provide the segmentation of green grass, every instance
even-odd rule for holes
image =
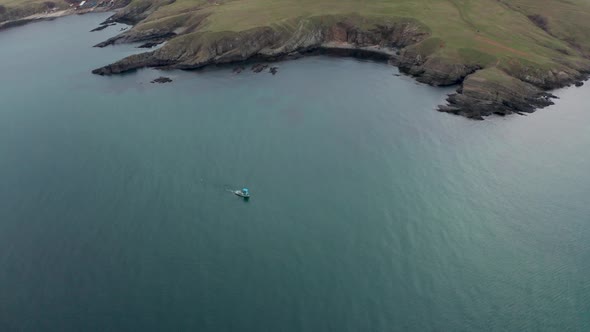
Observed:
[[[432,33],[430,38],[415,46],[420,54],[434,56],[454,62],[461,62],[488,67],[509,68],[515,63],[523,63],[539,69],[556,68],[565,64],[575,67],[587,63],[581,55],[590,56],[590,1],[584,0],[178,0],[171,4],[163,4],[162,0],[133,0],[130,7],[158,3],[158,9],[136,26],[137,30],[167,27],[171,30],[182,27],[202,39],[202,33],[212,33],[228,31],[243,31],[257,27],[268,26],[280,32],[288,33],[295,30],[302,19],[316,20],[331,15],[338,17],[355,15],[368,18],[368,25],[372,20],[389,19],[393,20],[412,19],[420,22]],[[10,8],[38,6],[43,0],[0,0],[0,5]],[[540,15],[548,21],[548,30],[536,25],[529,19],[529,15]],[[188,42],[191,34],[178,39]]]
[[[50,7],[54,7],[58,9],[65,9],[69,7],[69,4],[62,0],[0,0],[0,23],[5,21],[17,19],[47,11]]]
[[[426,55],[434,53],[441,58],[459,58],[466,62],[489,66],[493,64],[498,65],[518,59],[529,61],[541,67],[554,65],[556,57],[575,62],[579,56],[579,51],[590,52],[590,3],[582,0],[506,0],[502,1],[494,0],[224,0],[216,1],[196,0],[179,0],[172,4],[161,7],[137,28],[153,28],[155,22],[161,23],[163,18],[187,13],[196,12],[209,15],[205,23],[199,26],[197,32],[241,31],[263,26],[270,26],[278,30],[294,30],[298,19],[329,15],[345,15],[356,14],[367,17],[411,18],[422,22],[432,33],[431,39],[420,45],[420,52]],[[535,14],[549,17],[551,33],[544,31],[526,17]],[[565,51],[573,56],[564,56]]]

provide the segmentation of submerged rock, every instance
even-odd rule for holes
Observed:
[[[575,83],[576,88],[577,87],[580,87],[584,85],[584,82],[583,81],[579,81]]]
[[[167,83],[172,82],[172,79],[168,78],[169,77],[165,77],[161,76],[163,77],[159,77],[151,81],[151,83]]]
[[[266,64],[256,64],[251,67],[252,72],[259,73],[266,69],[269,66]]]
[[[275,75],[278,71],[278,67],[270,67],[269,72],[273,75]]]
[[[108,23],[106,24],[102,24],[98,27],[94,29],[90,30],[90,32],[94,32],[103,30],[110,26],[116,25],[116,23]]]
[[[235,67],[233,70],[233,73],[236,74],[238,74],[242,72],[245,68],[241,66],[237,66],[239,67]]]
[[[305,56],[299,52],[293,52],[284,56],[284,60],[294,60],[299,59]]]

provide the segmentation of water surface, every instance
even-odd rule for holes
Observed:
[[[117,33],[119,26],[89,33],[107,14],[65,17],[0,32],[0,331],[585,331],[590,330],[590,151],[590,116],[586,98],[590,88],[559,90],[559,104],[529,116],[495,117],[479,122],[433,111],[449,91],[420,85],[385,64],[342,58],[313,57],[279,64],[279,74],[232,74],[231,68],[164,73],[175,81],[169,84],[148,83],[163,73],[151,69],[116,77],[93,76],[90,70],[138,51],[130,45],[96,49],[93,45]],[[254,196],[247,204],[226,190],[248,186]]]

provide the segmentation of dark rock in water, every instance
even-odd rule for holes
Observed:
[[[266,69],[269,66],[266,64],[256,64],[251,67],[252,72],[259,73]]]
[[[270,67],[269,72],[273,75],[275,75],[278,71],[278,67]]]
[[[155,79],[154,80],[150,82],[153,83],[167,83],[172,82],[172,79],[171,79],[167,77],[160,77]]]
[[[126,58],[112,64],[99,68],[93,70],[92,73],[99,75],[112,75],[135,70],[146,67],[169,67],[176,62],[158,58],[154,55],[155,51],[151,51],[132,55]]]
[[[584,82],[582,81],[578,81],[580,82],[576,82],[575,85],[576,87],[580,87],[584,85]]]
[[[89,31],[92,32],[100,31],[104,29],[105,29],[110,25],[104,25],[100,26]]]
[[[237,66],[239,67],[235,67],[233,70],[233,73],[236,74],[238,74],[242,72],[245,68],[241,66]]]
[[[397,77],[401,77],[402,75],[398,73],[394,73],[396,74],[392,74]]]
[[[100,31],[105,29],[110,26],[116,25],[116,23],[112,23],[110,24],[102,24],[98,27],[94,29],[90,30],[90,32]]]
[[[292,52],[285,56],[284,55],[284,60],[295,60],[304,57],[304,55],[298,52]]]
[[[139,46],[136,47],[138,48],[152,48],[162,43],[163,42],[147,42]]]
[[[127,27],[123,27],[118,31],[124,31],[128,29]]]

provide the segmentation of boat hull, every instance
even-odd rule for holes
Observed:
[[[246,195],[241,192],[242,191],[234,191],[234,194],[245,199],[249,199],[250,197],[250,195]]]

